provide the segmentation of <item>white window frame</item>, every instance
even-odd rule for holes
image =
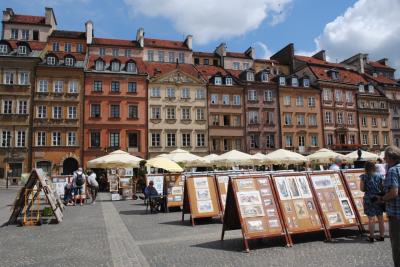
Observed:
[[[56,58],[53,56],[48,56],[46,59],[47,64],[50,65],[55,65],[56,61]]]
[[[216,76],[218,77],[214,77],[214,84],[217,85],[222,85],[222,77]]]
[[[233,105],[241,105],[241,96],[239,95],[233,95]]]
[[[218,94],[211,94],[210,101],[211,104],[213,104],[217,105],[218,103]]]
[[[66,62],[64,62],[66,66],[73,66],[74,64],[74,59],[71,57],[67,57],[63,60]]]
[[[95,65],[95,70],[98,71],[103,71],[104,69],[104,61],[100,60],[96,60]]]
[[[3,75],[4,75],[4,80],[3,78],[4,84],[11,85],[16,83],[15,78],[15,73],[11,71],[5,71]]]
[[[61,146],[61,132],[52,132],[52,140],[51,145],[54,146]]]
[[[36,138],[36,146],[46,146],[46,132],[44,131],[39,131],[38,133],[37,131]]]
[[[76,146],[77,143],[75,142],[77,141],[76,138],[77,137],[76,132],[68,132],[66,136],[66,142],[67,146]]]
[[[291,104],[291,96],[290,95],[286,95],[282,98],[284,98],[284,105],[286,106],[290,106]]]
[[[230,77],[226,77],[225,80],[225,85],[230,86],[234,85],[233,84],[233,79]]]
[[[78,81],[76,80],[71,80],[70,82],[69,80],[68,89],[68,93],[74,94],[78,93]]]
[[[26,147],[26,132],[24,131],[16,131],[15,146],[18,147]]]
[[[196,92],[196,99],[205,99],[205,90],[201,88],[199,89],[197,89]]]
[[[258,99],[257,94],[257,90],[253,90],[255,89],[251,90],[248,90],[248,100],[251,101],[257,101]]]
[[[228,95],[223,95],[222,97],[222,101],[223,105],[230,105],[230,96]]]
[[[182,88],[181,93],[181,99],[190,99],[190,89],[185,87],[186,88]]]
[[[37,118],[47,118],[47,106],[43,105],[39,105],[38,107],[37,105]]]
[[[2,101],[2,106],[3,104],[2,110],[2,114],[13,114],[13,101],[10,99],[5,99],[3,100]]]
[[[309,98],[308,96],[308,107],[315,107],[316,105],[316,98],[314,96],[310,96]]]
[[[264,101],[268,102],[272,102],[273,100],[273,94],[272,90],[265,90],[264,93]]]
[[[197,108],[196,111],[196,120],[205,120],[205,112],[204,108]]]
[[[69,106],[68,109],[68,119],[76,119],[77,117],[77,107],[75,106]]]
[[[160,88],[156,87],[152,87],[151,90],[151,95],[149,96],[154,97],[161,97]]]
[[[28,85],[30,84],[29,75],[30,73],[26,71],[21,71],[23,72],[19,72],[19,84],[22,85]]]
[[[166,90],[166,97],[169,98],[175,98],[175,88],[171,87],[167,87]]]
[[[304,106],[304,101],[303,96],[296,96],[296,106]],[[286,104],[284,105],[290,105],[290,101],[289,100],[289,104],[284,103]],[[285,97],[286,99],[286,96]]]
[[[52,118],[55,119],[62,119],[62,107],[60,106],[53,106]]]
[[[18,114],[28,114],[28,101],[26,100],[18,100],[17,105],[17,110]]]
[[[64,82],[61,80],[54,80],[53,85],[53,92],[58,93],[62,93],[63,91],[64,86]]]
[[[23,45],[19,45],[18,48],[18,54],[21,55],[26,55],[27,53],[27,46]]]

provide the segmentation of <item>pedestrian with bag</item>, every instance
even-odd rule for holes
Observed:
[[[372,162],[366,162],[365,167],[365,173],[360,176],[361,179],[360,184],[360,191],[365,192],[363,200],[364,204],[364,212],[368,217],[369,236],[367,239],[368,242],[380,241],[384,241],[384,233],[385,231],[383,215],[384,209],[384,204],[378,202],[378,197],[383,196],[383,183],[384,177],[376,172],[375,164]],[[375,228],[375,217],[377,217],[379,225],[379,230],[380,236],[375,238],[374,236]]]
[[[85,173],[84,175],[83,170],[80,166],[77,171],[74,172],[73,177],[73,184],[75,193],[74,196],[74,206],[76,206],[77,198],[79,194],[80,204],[82,207],[83,205],[83,187],[85,183],[86,179],[85,178]]]
[[[89,176],[88,174],[87,182],[88,186],[89,186],[92,200],[92,205],[94,205],[96,200],[98,191],[99,189],[99,185],[96,179],[96,173],[89,169],[88,172]]]

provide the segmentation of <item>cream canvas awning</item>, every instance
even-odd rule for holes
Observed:
[[[334,162],[336,158],[340,158],[342,160],[346,160],[347,158],[346,156],[333,151],[325,148],[321,148],[323,149],[320,149],[314,153],[306,157],[313,163],[318,163],[325,164]]]
[[[225,153],[219,156],[212,160],[212,164],[213,164],[217,166],[222,166],[227,167],[243,165],[253,165],[253,159],[251,155],[236,150],[232,150],[230,151]]]
[[[178,164],[171,160],[162,156],[160,156],[150,159],[146,162],[146,166],[163,169],[170,172],[183,172],[183,170]]]
[[[360,151],[362,152],[361,157],[362,159],[370,161],[376,161],[380,156],[376,154],[366,151]],[[347,159],[352,162],[358,159],[358,150],[356,150],[346,155]]]
[[[99,158],[88,161],[87,166],[90,168],[139,168],[140,162],[144,159],[131,155],[124,151],[120,150],[116,150],[107,155],[103,156]]]
[[[308,161],[306,157],[302,155],[288,150],[283,149],[279,149],[270,153],[265,156],[265,163],[270,164],[298,164],[303,163]]]

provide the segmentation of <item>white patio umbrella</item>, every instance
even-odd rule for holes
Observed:
[[[264,164],[264,163],[266,159],[266,155],[259,152],[253,155],[251,155],[253,159],[254,164],[256,165],[260,165]]]
[[[376,154],[366,151],[362,151],[361,158],[370,161],[376,161],[380,156]],[[347,159],[352,162],[358,159],[358,150],[356,150],[346,155]]]
[[[270,164],[298,164],[303,163],[308,161],[308,159],[304,156],[300,154],[287,150],[283,149],[279,149],[270,153],[265,156],[265,163]]]
[[[225,153],[219,156],[212,160],[212,164],[213,164],[217,166],[222,166],[227,167],[243,165],[253,165],[253,160],[252,155],[246,154],[246,153],[235,150],[231,150],[231,151]]]
[[[212,160],[213,160],[219,156],[215,154],[211,154],[206,156],[200,158],[200,159],[195,161],[189,162],[187,166],[190,167],[208,167],[213,166],[213,164]]]
[[[379,159],[380,157],[383,161],[385,155],[385,151],[382,151],[379,155]]]
[[[157,156],[157,157],[147,160],[146,165],[151,167],[163,169],[170,172],[183,172],[183,170],[178,164],[171,160],[162,156]]]
[[[199,156],[193,154],[185,150],[180,149],[176,149],[168,154],[163,155],[162,157],[164,157],[176,162],[184,163],[186,165],[191,162],[201,160],[203,159]]]
[[[138,168],[140,161],[144,160],[143,159],[132,155],[124,151],[120,150],[116,150],[102,157],[89,161],[88,160],[87,166],[90,168]]]
[[[312,154],[307,156],[307,159],[313,163],[316,163],[325,164],[333,162],[336,158],[339,158],[343,160],[346,160],[347,158],[346,156],[328,149],[324,148],[322,148]]]

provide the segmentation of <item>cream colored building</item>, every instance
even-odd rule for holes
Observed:
[[[198,155],[203,156],[208,154],[207,98],[206,84],[205,80],[201,77],[193,65],[187,64],[151,63],[145,63],[149,73],[148,110],[148,120],[149,148],[148,153],[150,158],[163,153],[168,153],[178,148],[186,150]]]

